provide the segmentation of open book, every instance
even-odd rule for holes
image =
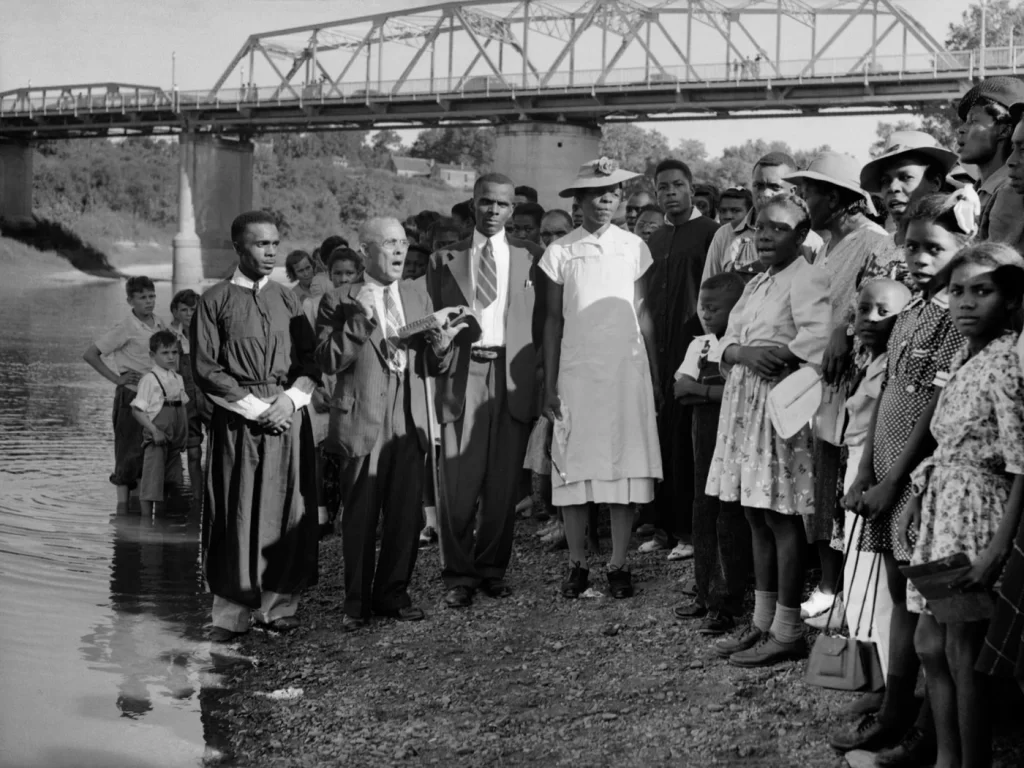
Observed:
[[[971,568],[971,562],[964,553],[958,554],[920,565],[901,566],[900,570],[914,585],[927,603],[928,608],[939,623],[955,623],[990,619],[994,613],[995,603],[989,591],[961,591],[953,589],[952,583]]]
[[[407,339],[418,334],[428,331],[445,329],[454,336],[466,329],[474,329],[478,333],[482,330],[478,320],[471,310],[464,306],[446,308],[399,328],[397,334],[400,339]]]

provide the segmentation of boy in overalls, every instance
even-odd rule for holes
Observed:
[[[188,435],[188,418],[185,405],[189,400],[183,378],[177,373],[179,360],[179,343],[174,333],[166,330],[154,333],[150,339],[150,355],[155,367],[140,380],[136,397],[131,403],[133,414],[145,431],[143,440],[144,452],[140,496],[142,514],[152,514],[155,502],[164,502],[165,482],[181,487],[183,481],[181,455],[186,446]]]

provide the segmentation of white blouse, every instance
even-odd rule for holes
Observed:
[[[801,360],[820,365],[830,334],[832,314],[828,275],[821,269],[810,264],[802,257],[797,257],[792,264],[776,274],[768,272],[757,275],[747,286],[743,294],[730,313],[728,327],[719,347],[724,352],[729,345],[756,346],[784,345]]]

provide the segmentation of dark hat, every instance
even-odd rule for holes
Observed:
[[[1024,81],[1017,77],[999,76],[986,79],[968,91],[961,100],[957,109],[958,115],[961,120],[966,120],[969,112],[980,98],[984,98],[1008,108],[1019,102],[1024,102]]]

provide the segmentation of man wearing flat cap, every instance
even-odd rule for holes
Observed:
[[[1009,170],[1005,164],[1011,153],[1012,135],[1020,114],[1010,110],[1013,105],[1024,101],[1024,82],[1015,77],[993,77],[985,80],[967,92],[958,106],[958,114],[962,122],[956,133],[960,162],[977,166],[980,173],[978,193],[982,206],[982,213],[979,222],[979,239],[1006,243],[1020,250],[1024,245],[1024,198],[1009,185]]]

